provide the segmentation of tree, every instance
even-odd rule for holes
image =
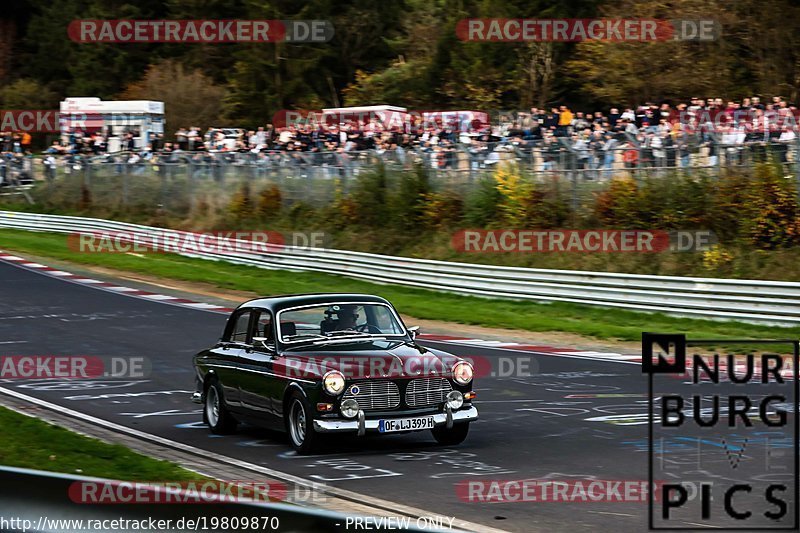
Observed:
[[[143,78],[137,82],[131,84],[119,95],[119,99],[148,100],[164,101],[165,107],[165,116],[168,127],[164,132],[170,132],[172,128],[196,126],[203,128],[210,126],[219,126],[222,118],[222,99],[225,93],[225,89],[214,84],[211,79],[198,70],[188,70],[180,63],[174,60],[166,60],[148,67]]]
[[[27,78],[16,81],[0,88],[0,105],[4,109],[30,109],[49,110],[58,109],[59,103],[58,96],[52,91],[35,80]]]
[[[798,9],[787,0],[782,0],[766,9],[764,5],[750,0],[732,3],[715,0],[679,0],[665,4],[657,0],[624,0],[606,4],[603,15],[609,18],[675,19],[694,20],[712,18],[721,25],[721,36],[712,42],[671,41],[651,42],[609,42],[587,41],[579,44],[573,59],[567,64],[582,90],[593,96],[595,100],[618,105],[623,102],[640,103],[665,99],[685,99],[691,95],[737,98],[763,92],[767,94],[783,91],[788,95],[796,90],[800,57],[798,53],[797,20]]]

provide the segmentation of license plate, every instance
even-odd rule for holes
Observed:
[[[434,428],[434,416],[428,416],[426,417],[400,419],[379,419],[379,432],[384,433],[402,431],[410,431],[432,429]]]

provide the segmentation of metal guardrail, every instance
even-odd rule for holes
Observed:
[[[495,266],[399,257],[331,249],[282,247],[273,251],[240,250],[234,251],[199,251],[181,255],[272,269],[325,272],[385,284],[393,284],[475,296],[549,302],[568,302],[639,311],[660,312],[677,315],[783,325],[800,325],[800,283],[789,282],[644,275]],[[143,241],[163,242],[163,235],[187,236],[186,232],[93,218],[0,211],[0,227],[63,233],[96,232],[122,232]],[[239,241],[245,249],[248,241]]]

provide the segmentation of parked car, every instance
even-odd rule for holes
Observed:
[[[222,434],[233,432],[240,421],[259,426],[286,430],[295,449],[302,454],[310,453],[330,433],[351,432],[361,436],[368,432],[387,433],[430,430],[439,443],[453,445],[461,443],[467,436],[470,423],[478,418],[472,387],[473,367],[468,361],[443,351],[426,348],[415,342],[417,328],[406,328],[394,307],[386,300],[377,296],[358,294],[304,294],[254,299],[244,303],[232,312],[220,340],[212,347],[195,355],[196,387],[192,400],[203,405],[203,418],[213,433]]]

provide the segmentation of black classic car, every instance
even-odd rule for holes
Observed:
[[[360,436],[368,432],[386,433],[430,430],[439,443],[449,445],[460,444],[467,436],[470,422],[478,418],[477,410],[472,403],[475,394],[472,390],[473,367],[468,361],[445,352],[423,347],[415,341],[417,328],[406,328],[393,306],[381,297],[358,294],[304,294],[254,299],[239,306],[229,317],[222,337],[216,345],[195,355],[196,391],[191,398],[204,406],[203,417],[212,432],[222,434],[233,432],[239,421],[255,425],[286,430],[295,449],[302,454],[310,453],[319,444],[322,433],[353,432]]]

